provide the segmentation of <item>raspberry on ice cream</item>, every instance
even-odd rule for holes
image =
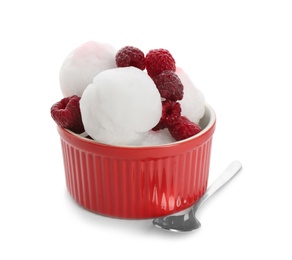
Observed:
[[[176,68],[175,61],[171,54],[168,50],[164,49],[153,49],[155,50],[150,50],[147,54],[145,58],[146,65],[146,69],[150,77],[154,78],[153,77],[160,74],[162,72],[166,70],[175,71]]]
[[[64,97],[75,95],[81,97],[84,90],[92,81],[95,76],[102,71],[116,67],[115,58],[116,51],[111,45],[98,42],[94,41],[90,41],[80,46],[71,52],[64,61],[61,67],[59,75],[60,86]]]
[[[152,78],[155,83],[158,89],[162,98],[168,99],[174,101],[181,100],[183,97],[183,90],[184,88],[179,77],[178,76],[175,72],[168,70],[167,70]]]
[[[201,130],[200,126],[190,121],[187,117],[181,116],[178,121],[174,124],[168,127],[170,133],[173,137],[174,139],[178,141],[183,140],[195,135],[201,131]]]
[[[58,125],[64,128],[66,128],[78,134],[83,133],[84,131],[84,127],[82,122],[79,103],[80,99],[81,98],[75,95],[73,96],[64,98],[58,102],[54,104],[51,108],[51,115],[52,117]]]
[[[131,46],[125,46],[117,52],[116,57],[116,63],[118,67],[124,67],[133,66],[143,70],[145,69],[145,57],[143,52],[139,49],[135,47]]]
[[[166,128],[173,124],[177,122],[181,115],[181,108],[179,103],[174,101],[166,100],[162,102],[162,115],[159,122],[152,130],[156,131],[159,130]]]

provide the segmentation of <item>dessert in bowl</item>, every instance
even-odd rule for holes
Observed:
[[[215,130],[216,118],[214,111],[210,105],[205,102],[195,111],[190,103],[191,111],[182,110],[178,104],[182,97],[178,97],[182,91],[178,91],[170,97],[170,91],[159,88],[151,73],[150,81],[146,78],[145,85],[149,81],[150,87],[154,86],[150,92],[145,88],[145,96],[149,94],[151,98],[147,105],[138,109],[138,113],[131,111],[129,120],[129,114],[119,113],[119,120],[113,120],[113,115],[107,116],[108,112],[102,104],[105,97],[100,99],[97,107],[88,105],[98,89],[98,98],[105,93],[100,92],[105,84],[107,92],[112,85],[112,79],[117,71],[120,76],[121,70],[106,68],[105,73],[99,72],[90,83],[83,83],[84,89],[78,87],[79,95],[74,97],[74,102],[80,106],[75,107],[75,113],[65,112],[65,120],[58,121],[58,116],[64,117],[60,102],[52,107],[51,112],[53,117],[58,124],[58,130],[61,140],[67,189],[75,201],[86,209],[99,214],[118,218],[137,219],[152,218],[171,214],[186,209],[196,202],[205,191],[207,187],[210,163],[212,139]],[[155,118],[147,119],[145,114],[140,125],[143,124],[144,128],[133,130],[138,119],[132,120],[137,116],[141,115],[141,110],[146,109],[142,113],[147,112],[154,95],[160,95],[155,107],[159,114],[154,114]],[[68,127],[61,123],[69,121],[70,117],[79,119],[79,127]],[[137,72],[130,68],[126,73],[130,72],[130,80],[127,84],[128,78],[123,78],[123,84],[127,87],[132,84],[132,74]],[[137,102],[130,102],[126,106],[126,111],[135,109]],[[72,105],[69,97],[65,97],[65,110]],[[96,122],[95,111],[105,111],[101,117]],[[109,94],[115,100],[114,95],[122,95],[115,90]],[[175,66],[172,70],[178,75],[182,75]],[[123,135],[129,131],[129,135],[123,139]],[[192,122],[188,120],[185,114],[192,118]],[[181,76],[181,82],[188,84]],[[115,139],[115,133],[121,137]],[[188,105],[192,100],[189,95]],[[123,109],[119,107],[111,110]],[[117,133],[112,131],[118,128]],[[174,81],[178,82],[176,75]],[[75,95],[74,91],[69,95]],[[198,96],[201,92],[196,92]],[[122,101],[120,106],[124,106]],[[124,127],[124,131],[120,131]]]

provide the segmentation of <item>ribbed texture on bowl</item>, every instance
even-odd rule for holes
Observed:
[[[181,211],[191,206],[206,191],[209,172],[212,138],[215,127],[215,118],[213,118],[201,133],[190,139],[164,146],[148,147],[129,147],[105,145],[79,136],[65,129],[57,127],[61,138],[67,188],[72,197],[84,208],[96,213],[113,217],[134,219],[153,218]],[[210,112],[207,117],[209,122]]]
[[[64,161],[67,187],[69,192],[78,203],[87,209],[97,213],[115,217],[128,218],[147,218],[165,215],[185,209],[192,204],[205,192],[207,185],[210,161],[210,154],[212,138],[197,148],[182,154],[176,156],[158,159],[150,159],[142,161],[138,160],[127,160],[116,158],[111,158],[93,154],[79,149],[61,139]]]

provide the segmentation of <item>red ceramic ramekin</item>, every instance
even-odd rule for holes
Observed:
[[[195,136],[184,140],[165,145],[136,147],[130,146],[115,146],[103,144],[80,136],[60,127],[58,129],[61,139],[67,189],[75,201],[86,209],[96,213],[112,217],[134,219],[141,219],[158,217],[178,212],[187,208],[194,204],[207,188],[210,161],[212,137],[214,132],[216,120],[214,110],[206,104],[206,112],[200,123],[203,130]]]

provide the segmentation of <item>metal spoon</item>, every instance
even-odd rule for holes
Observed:
[[[201,205],[212,195],[229,181],[233,177],[239,172],[242,166],[239,161],[233,161],[217,179],[207,190],[203,196],[190,208],[188,212],[182,215],[178,215],[179,213],[167,216],[154,219],[153,223],[156,227],[171,231],[184,232],[191,231],[200,227],[201,225],[195,216],[196,212]]]

